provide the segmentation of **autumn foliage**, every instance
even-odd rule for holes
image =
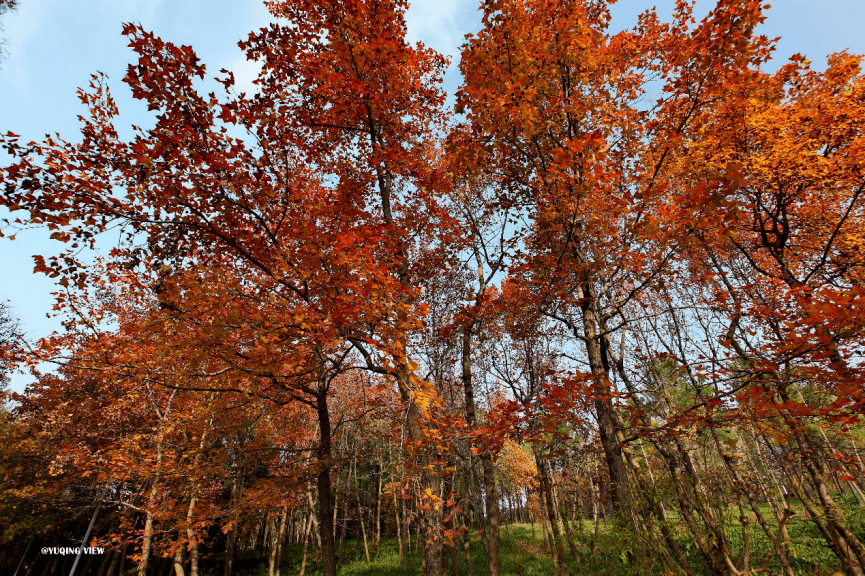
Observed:
[[[12,394],[0,424],[0,514],[4,544],[72,545],[93,517],[92,541],[109,546],[110,555],[77,567],[80,574],[234,573],[252,557],[276,575],[286,564],[332,576],[347,559],[346,539],[354,538],[369,564],[392,536],[404,569],[419,545],[424,575],[471,572],[471,543],[480,539],[488,574],[508,572],[500,548],[502,525],[537,522],[552,571],[702,574],[802,573],[813,568],[865,575],[865,538],[859,519],[865,502],[861,415],[865,409],[865,239],[865,83],[859,55],[832,54],[822,72],[798,54],[770,73],[774,41],[756,33],[769,12],[758,1],[722,0],[699,22],[681,1],[668,21],[646,10],[634,29],[612,33],[608,1],[499,0],[482,2],[483,29],[465,39],[459,63],[462,82],[451,111],[440,87],[448,59],[407,39],[402,0],[299,0],[267,2],[275,21],[239,43],[248,58],[262,64],[253,93],[237,93],[231,71],[220,70],[221,93],[201,94],[194,86],[207,72],[191,47],[174,45],[132,23],[122,29],[136,57],[122,82],[155,113],[153,126],[124,141],[115,126],[122,119],[103,75],[78,92],[86,110],[79,140],[0,138],[9,156],[0,171],[8,227],[45,227],[62,245],[56,254],[35,255],[35,270],[58,280],[57,309],[66,330],[34,343],[15,335],[0,343],[0,366],[30,367],[34,380],[23,394]],[[21,547],[28,573],[69,571],[71,564],[29,553]]]

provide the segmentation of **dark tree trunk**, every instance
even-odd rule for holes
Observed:
[[[334,524],[333,517],[334,505],[330,474],[332,445],[331,441],[332,431],[329,412],[327,404],[326,391],[322,390],[317,398],[317,411],[320,434],[320,438],[317,456],[320,469],[317,478],[317,485],[319,508],[319,529],[321,543],[322,561],[322,576],[336,576],[336,556],[334,538]]]
[[[94,554],[90,554],[87,559],[83,567],[79,572],[80,576],[87,576],[94,565],[98,555]]]
[[[123,552],[118,550],[113,552],[111,562],[107,570],[106,576],[115,576],[117,573],[117,568],[120,563],[122,556]]]
[[[49,576],[56,576],[56,567],[59,562],[60,556],[55,554],[51,556],[50,562],[47,565],[44,573]]]
[[[599,330],[599,322],[593,304],[590,286],[584,285],[581,296],[584,300],[582,307],[585,345],[592,374],[596,377],[596,392],[595,407],[600,437],[610,477],[614,514],[620,522],[630,520],[630,499],[628,493],[628,477],[621,447],[618,442],[616,420],[612,400],[609,376],[609,364],[602,336]]]

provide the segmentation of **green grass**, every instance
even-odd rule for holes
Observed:
[[[502,576],[551,576],[555,573],[552,557],[549,553],[540,524],[536,525],[534,539],[530,525],[505,525],[501,531],[500,552],[500,567]],[[567,545],[563,544],[571,574],[649,575],[653,573],[664,574],[660,569],[648,573],[645,569],[648,563],[642,562],[637,566],[629,566],[623,562],[628,558],[624,553],[626,549],[619,536],[608,531],[602,531],[593,554],[587,542],[582,542],[583,560],[576,564],[570,556]],[[337,571],[340,576],[413,576],[422,574],[422,560],[420,551],[414,551],[414,539],[406,570],[402,567],[397,550],[396,538],[384,538],[382,542],[381,553],[367,566],[362,547],[358,548],[353,541],[347,541],[345,559]],[[281,576],[298,575],[300,569],[301,549],[300,545],[292,545],[287,552],[286,559],[281,568]],[[484,551],[479,540],[475,538],[470,545],[473,576],[483,576],[487,574]],[[267,563],[259,561],[253,566],[247,563],[237,572],[238,576],[267,576]],[[310,553],[307,559],[306,575],[319,576],[322,572]],[[466,575],[464,551],[459,549],[460,575]],[[591,528],[587,522],[583,540],[590,539]],[[448,574],[452,574],[451,558],[448,553]]]
[[[523,576],[550,576],[554,573],[552,559],[542,545],[540,526],[536,526],[536,539],[532,540],[531,529],[528,525],[504,526],[501,539],[500,562],[502,575]],[[408,556],[408,569],[403,568],[398,555],[396,538],[382,538],[380,554],[376,557],[371,553],[371,563],[367,566],[362,547],[358,548],[354,541],[347,541],[344,561],[337,571],[340,576],[400,576],[417,575],[422,573],[421,551],[414,551],[416,541],[412,540],[412,549]],[[301,545],[291,545],[287,551],[287,561],[282,564],[280,576],[299,575],[302,550]],[[486,574],[485,556],[479,539],[474,539],[470,545],[473,575],[481,576]],[[267,576],[267,563],[259,561],[257,565],[251,566],[246,561],[238,572],[238,576]],[[321,571],[312,554],[308,553],[306,575],[319,576]],[[460,575],[466,576],[465,553],[460,549]],[[448,573],[453,574],[448,553]]]
[[[582,533],[576,525],[574,537],[581,556],[577,562],[572,558],[567,543],[563,542],[570,575],[613,576],[663,576],[680,573],[664,561],[659,550],[661,543],[645,543],[636,536],[602,523],[597,540],[593,538],[593,523],[584,521]],[[505,525],[501,532],[500,557],[501,574],[507,576],[554,576],[554,566],[540,525],[536,525],[533,539],[530,525]],[[790,561],[796,574],[827,576],[840,570],[840,564],[825,542],[817,527],[798,512],[787,524],[792,543]],[[413,576],[422,574],[422,559],[413,539],[406,570],[401,566],[395,538],[383,538],[380,554],[367,565],[362,548],[353,541],[347,541],[344,561],[338,569],[339,576]],[[762,569],[761,574],[781,574],[780,564],[772,558],[772,546],[761,527],[755,522],[747,525],[752,569]],[[692,538],[681,523],[672,520],[671,526],[681,547],[698,575],[708,573],[702,557]],[[865,540],[865,512],[852,502],[839,502],[855,532]],[[286,553],[286,559],[281,568],[281,576],[299,575],[301,556],[301,545],[291,545]],[[259,558],[249,558],[238,563],[238,576],[267,576],[267,564]],[[727,523],[727,534],[736,562],[740,560],[743,544],[741,524],[737,520]],[[487,575],[484,552],[479,540],[475,538],[470,545],[473,576]],[[307,559],[306,575],[319,576],[321,571],[311,547]],[[464,552],[460,548],[460,576],[466,576]],[[762,514],[776,528],[771,511],[766,507]],[[453,574],[448,553],[448,574]]]

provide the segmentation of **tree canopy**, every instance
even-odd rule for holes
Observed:
[[[115,574],[134,566],[137,574],[238,573],[241,562],[256,557],[272,576],[287,567],[334,576],[350,555],[345,541],[352,536],[368,565],[392,536],[404,571],[409,567],[412,537],[425,575],[472,573],[472,541],[480,541],[487,574],[507,573],[504,526],[540,523],[540,549],[553,573],[735,574],[865,573],[863,442],[865,311],[863,280],[865,80],[859,55],[832,53],[823,72],[797,54],[775,72],[765,70],[776,42],[756,32],[769,7],[749,0],[722,0],[700,21],[679,1],[669,22],[647,9],[634,29],[611,33],[608,0],[499,0],[482,2],[483,29],[466,37],[458,66],[463,78],[451,110],[440,85],[449,61],[428,47],[406,41],[405,0],[277,0],[267,3],[274,22],[239,42],[248,59],[262,64],[253,93],[237,92],[232,71],[219,71],[220,93],[201,94],[194,86],[208,71],[190,46],[178,46],[133,23],[122,28],[136,57],[122,82],[155,115],[155,124],[124,140],[116,127],[122,117],[103,75],[78,92],[84,107],[80,139],[3,137],[0,204],[12,213],[6,227],[45,227],[64,248],[35,257],[35,271],[56,279],[64,332],[28,343],[1,314],[0,360],[31,368],[32,384],[13,400],[0,433],[0,511],[9,567],[20,559],[29,573]],[[100,545],[110,553],[80,562],[30,551],[35,546]]]

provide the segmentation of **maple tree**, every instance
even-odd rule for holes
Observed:
[[[584,343],[591,373],[597,378],[596,413],[618,510],[625,515],[628,481],[610,395],[609,374],[616,360],[609,340],[629,322],[623,311],[658,277],[676,248],[657,231],[665,209],[668,167],[686,141],[700,110],[721,95],[731,92],[731,81],[741,83],[768,54],[768,41],[751,33],[763,17],[758,3],[721,2],[693,31],[689,30],[690,7],[680,2],[672,24],[661,24],[653,12],[644,12],[636,29],[610,36],[605,33],[610,17],[605,4],[575,1],[555,4],[510,2],[484,4],[485,29],[466,43],[461,66],[465,80],[458,106],[466,109],[474,130],[485,134],[491,149],[484,158],[530,210],[535,224],[531,237],[532,252],[523,269],[528,281],[546,287],[541,302],[545,314],[564,323]],[[654,106],[645,106],[647,84],[660,80],[662,96]]]
[[[57,279],[56,308],[65,330],[34,343],[15,335],[0,340],[0,362],[30,366],[33,382],[23,394],[13,394],[0,426],[0,513],[3,543],[79,544],[88,524],[110,553],[81,565],[81,574],[184,574],[233,573],[252,555],[274,576],[286,567],[333,576],[353,555],[373,568],[391,534],[404,571],[418,551],[424,575],[473,573],[472,541],[480,540],[488,574],[504,574],[502,524],[529,523],[556,574],[629,571],[749,575],[757,564],[788,576],[814,568],[865,574],[865,539],[855,518],[865,501],[863,443],[863,127],[865,91],[859,55],[832,54],[823,73],[798,54],[773,74],[765,70],[774,42],[755,33],[768,8],[750,0],[722,0],[699,22],[681,1],[667,24],[652,9],[641,14],[634,29],[612,34],[608,1],[497,0],[482,3],[483,28],[466,39],[459,64],[463,79],[452,115],[440,86],[448,59],[406,39],[405,2],[398,0],[268,1],[274,22],[239,43],[248,58],[262,64],[251,94],[236,92],[231,71],[220,71],[224,93],[202,95],[195,86],[207,71],[193,51],[131,24],[122,29],[137,57],[123,81],[155,114],[155,124],[124,141],[116,128],[119,112],[101,74],[78,94],[87,109],[80,143],[53,137],[25,144],[13,133],[1,139],[12,160],[0,169],[11,226],[45,226],[66,248],[36,257],[36,271]],[[73,561],[42,556],[14,548],[26,573],[70,571]],[[832,552],[820,565],[804,557],[818,549]],[[121,239],[105,251],[103,235],[119,229]]]

